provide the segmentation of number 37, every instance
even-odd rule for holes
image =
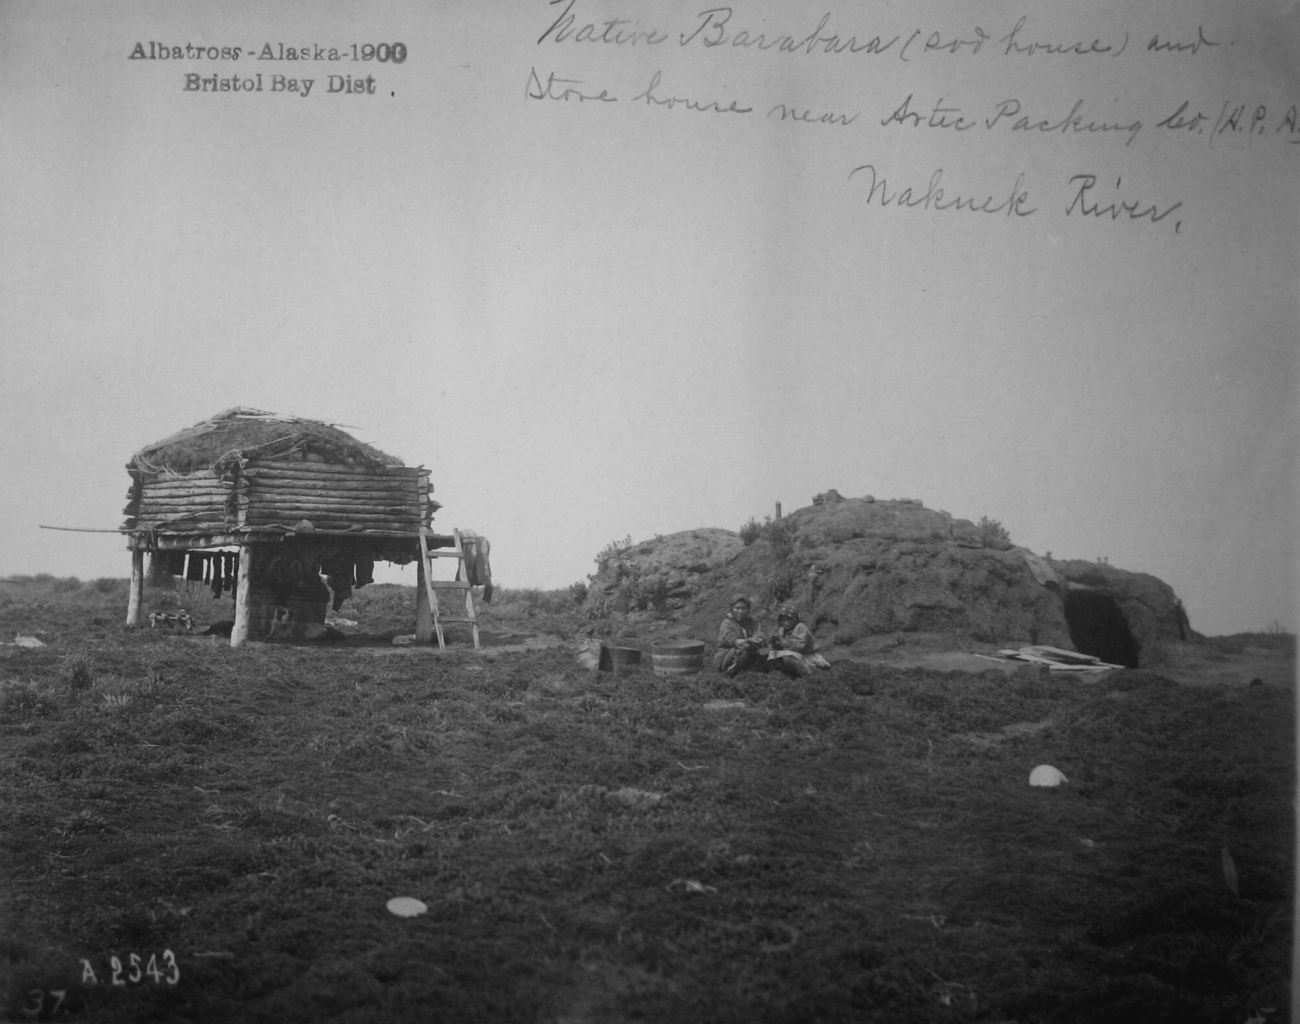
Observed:
[[[22,1007],[22,1013],[26,1016],[34,1018],[40,1015],[45,1009],[45,997],[48,991],[41,989],[31,989],[27,994],[30,1002]],[[47,994],[55,999],[49,1011],[51,1016],[58,1012],[66,996],[66,989],[49,990]]]

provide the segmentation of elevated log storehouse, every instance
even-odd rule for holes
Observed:
[[[355,587],[367,584],[375,561],[420,565],[416,612],[416,640],[429,641],[432,631],[420,540],[432,548],[452,546],[454,539],[434,533],[431,519],[437,508],[426,468],[413,468],[329,424],[236,407],[138,451],[127,465],[132,481],[124,514],[133,567],[126,625],[140,625],[144,577],[143,554],[148,553],[175,574],[234,590],[235,606],[232,646],[268,635],[278,607],[291,609],[294,623],[324,622],[332,594],[336,607]]]

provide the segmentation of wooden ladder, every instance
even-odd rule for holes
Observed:
[[[452,530],[453,547],[445,549],[430,548],[426,541],[426,531],[420,532],[420,574],[423,578],[416,585],[422,585],[432,627],[440,649],[445,650],[446,645],[442,627],[442,622],[462,622],[471,624],[474,648],[480,650],[480,638],[463,542],[459,530]],[[442,616],[437,595],[438,590],[458,591],[463,593],[465,612],[464,616]],[[433,580],[431,571],[433,558],[448,557],[458,559],[456,578],[452,581]],[[426,642],[431,639],[428,623],[422,621],[422,608],[417,603],[416,642]]]

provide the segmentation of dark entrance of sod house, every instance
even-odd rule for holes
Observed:
[[[1112,595],[1104,591],[1083,589],[1067,592],[1064,603],[1064,612],[1072,642],[1079,652],[1097,657],[1103,661],[1131,668],[1138,668],[1138,645],[1130,630],[1124,615]]]

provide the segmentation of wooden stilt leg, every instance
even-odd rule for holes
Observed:
[[[234,623],[231,634],[231,648],[239,648],[248,638],[250,615],[251,551],[251,545],[245,544],[240,547],[238,575],[235,598]]]
[[[428,576],[426,559],[423,550],[418,565],[416,596],[416,613],[415,634],[416,642],[422,644],[431,642],[433,634],[433,623],[429,588],[427,584]]]
[[[140,623],[144,583],[143,550],[136,545],[132,551],[132,568],[130,584],[126,625],[130,628],[138,627]],[[134,539],[132,544],[139,544]]]

